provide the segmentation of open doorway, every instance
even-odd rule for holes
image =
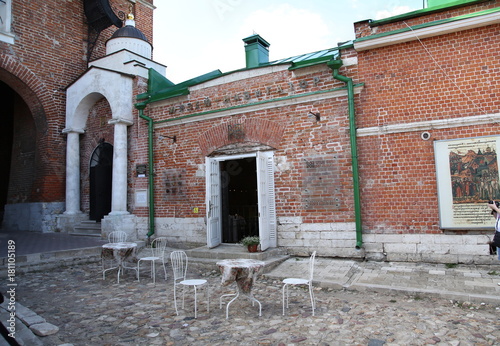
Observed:
[[[256,157],[248,157],[248,158],[220,161],[221,185],[221,207],[222,243],[238,243],[244,236],[258,236],[259,234],[257,179]]]
[[[213,248],[224,242],[236,242],[246,235],[259,235],[261,250],[265,251],[268,247],[277,247],[276,224],[276,212],[275,208],[273,151],[258,151],[244,154],[212,157],[206,157],[206,197],[207,219],[207,247]],[[234,218],[235,214],[242,215],[246,223],[241,222],[240,229],[235,232],[229,226],[230,215]],[[243,192],[229,191],[239,189]]]
[[[99,144],[92,154],[90,168],[90,202],[89,219],[94,220],[98,222],[111,211],[112,176],[113,150],[113,145],[104,142]]]

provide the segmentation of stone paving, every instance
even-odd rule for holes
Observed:
[[[172,276],[165,282],[158,271],[156,286],[141,270],[141,282],[136,282],[134,271],[127,271],[117,285],[116,274],[112,272],[103,280],[99,263],[77,265],[21,274],[16,277],[16,302],[35,312],[49,323],[59,328],[58,333],[38,338],[39,342],[26,345],[259,345],[450,345],[456,346],[473,345],[500,345],[500,303],[448,299],[443,296],[405,290],[388,290],[370,289],[367,283],[375,278],[381,286],[392,285],[369,270],[349,276],[343,271],[353,271],[355,264],[342,261],[333,266],[320,259],[318,265],[318,274],[331,284],[320,282],[315,287],[317,308],[313,317],[306,289],[293,289],[289,308],[285,316],[282,315],[281,292],[281,277],[288,265],[290,271],[302,271],[292,258],[272,272],[258,278],[254,288],[254,296],[262,302],[262,316],[258,317],[258,307],[245,300],[237,300],[230,306],[229,319],[225,319],[225,309],[219,309],[219,297],[233,288],[220,286],[220,275],[215,267],[211,270],[194,265],[190,267],[191,277],[203,277],[209,280],[211,291],[210,313],[206,311],[205,296],[199,296],[198,318],[194,320],[193,295],[187,292],[185,306],[176,316],[173,301]],[[403,284],[412,275],[394,275],[394,266],[384,264],[386,273],[393,276],[393,285]],[[493,294],[498,294],[496,282],[490,278],[492,289]],[[1,292],[5,294],[8,288],[6,282],[0,282]],[[405,273],[404,266],[398,270]]]

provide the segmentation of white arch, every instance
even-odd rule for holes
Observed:
[[[104,96],[108,102],[112,112],[109,124],[114,125],[114,140],[112,198],[112,214],[117,215],[128,214],[126,209],[127,193],[127,127],[133,124],[133,86],[134,76],[105,69],[93,67],[67,89],[66,116],[66,128],[62,131],[68,135],[66,165],[66,215],[73,215],[81,213],[80,208],[80,168],[79,134],[84,132],[90,110],[97,101]]]
[[[66,115],[66,129],[84,129],[90,109],[100,97],[105,97],[110,105],[112,115],[112,119],[127,121],[133,123],[133,118],[132,114],[133,108],[133,80],[134,76],[94,67],[90,69],[87,73],[70,86],[67,90]]]

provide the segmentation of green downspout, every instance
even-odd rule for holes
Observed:
[[[355,116],[354,91],[353,82],[351,78],[339,74],[339,70],[343,63],[341,59],[332,59],[327,64],[333,71],[333,78],[346,83],[347,84],[348,100],[349,124],[349,129],[351,149],[352,164],[353,182],[354,203],[355,213],[356,235],[356,248],[359,249],[362,247],[362,231],[361,212],[360,195],[359,180],[358,163],[357,148],[356,133]]]
[[[153,119],[145,115],[144,114],[144,108],[146,107],[146,103],[140,103],[135,105],[139,112],[139,117],[146,120],[148,123],[148,174],[149,196],[149,231],[147,234],[148,238],[152,236],[155,232],[155,222],[154,220],[155,216],[154,212],[155,208],[154,201],[154,186],[153,147]]]

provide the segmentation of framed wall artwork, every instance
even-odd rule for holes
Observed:
[[[436,168],[440,224],[441,229],[467,230],[472,229],[494,229],[495,220],[490,214],[490,210],[487,205],[489,200],[500,200],[499,171],[497,157],[497,150],[500,146],[500,136],[490,136],[488,137],[478,137],[463,139],[434,141]]]

